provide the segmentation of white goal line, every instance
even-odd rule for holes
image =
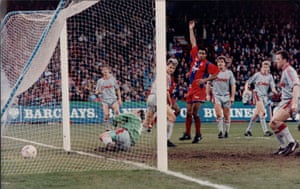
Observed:
[[[149,166],[145,164],[141,163],[134,162],[126,160],[119,159],[107,158],[103,157],[103,156],[86,152],[70,150],[69,153],[74,153],[87,156],[102,159],[106,158],[105,159],[111,161],[123,163],[130,165],[132,165],[139,168],[145,169],[158,171],[165,174],[173,176],[192,182],[196,183],[203,186],[207,186],[218,189],[234,189],[232,188],[224,185],[214,184],[209,181],[206,181],[198,179],[185,175],[181,173],[168,170],[166,171],[162,171],[154,167]],[[65,150],[61,147],[59,147],[42,143],[36,142],[29,140],[14,137],[6,136],[1,136],[4,138],[19,141],[26,143],[30,143],[39,146],[46,147],[54,149]]]
[[[0,136],[3,138],[10,139],[23,142],[25,143],[29,143],[34,144],[40,146],[51,148],[56,149],[63,149],[63,148],[51,145],[49,145],[41,143],[36,142],[29,140],[19,138],[7,136]]]

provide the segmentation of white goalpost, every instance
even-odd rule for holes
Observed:
[[[65,20],[64,19],[63,23],[63,27],[61,32],[60,39],[61,66],[62,96],[62,106],[63,112],[62,110],[63,136],[63,146],[64,150],[69,152],[71,149],[71,145],[70,126],[70,114],[69,109],[70,105],[69,100],[69,92],[68,88],[69,84],[68,77],[69,70],[68,65],[68,50],[67,42],[68,44],[67,37],[67,24]]]
[[[157,143],[161,145],[157,145],[158,161],[158,166],[157,166],[159,170],[164,171],[168,170],[168,166],[167,157],[168,156],[167,149],[167,141],[165,140],[167,137],[167,130],[165,129],[167,124],[166,113],[167,108],[166,107],[167,104],[166,99],[167,99],[166,94],[166,88],[167,84],[166,79],[166,50],[165,46],[166,40],[166,28],[165,30],[166,22],[166,6],[165,1],[156,0],[156,5],[156,45],[156,64],[157,80],[160,85],[157,85],[157,116],[158,114],[157,123],[158,127],[157,134]]]
[[[121,113],[136,110],[146,110],[146,99],[152,78],[148,78],[148,73],[155,73],[158,79],[162,85],[158,86],[159,91],[165,91],[165,51],[164,47],[165,35],[165,1],[146,0],[74,1],[62,0],[55,11],[30,11],[8,13],[1,25],[1,75],[6,76],[1,87],[1,97],[1,173],[5,175],[65,171],[76,171],[100,169],[131,169],[155,167],[163,171],[167,170],[166,119],[165,106],[158,105],[158,114],[157,126],[151,133],[143,132],[135,145],[127,152],[98,151],[103,145],[98,138],[100,133],[104,131],[101,103],[101,97],[94,95],[94,89],[97,81],[101,76],[100,68],[107,63],[111,68],[112,74],[117,80],[122,92],[123,104],[120,109]],[[38,154],[34,160],[24,159],[19,152],[26,144],[32,144],[37,148]],[[165,93],[158,92],[158,104],[165,104]],[[110,122],[114,116],[111,111]]]

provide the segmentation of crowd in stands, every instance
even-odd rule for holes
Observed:
[[[179,63],[175,73],[175,78],[178,84],[174,95],[180,100],[184,100],[188,86],[188,72],[191,59],[189,53],[190,47],[189,43],[188,22],[192,19],[196,19],[196,34],[198,45],[207,48],[209,53],[208,59],[214,63],[217,56],[222,55],[232,58],[232,62],[229,67],[233,72],[237,82],[236,101],[241,101],[245,83],[247,79],[260,70],[262,60],[270,59],[273,63],[270,71],[274,78],[278,88],[280,73],[274,65],[274,53],[280,49],[286,49],[290,54],[290,62],[300,76],[300,25],[298,17],[299,5],[292,2],[257,1],[253,2],[249,1],[185,1],[179,2],[167,2],[167,45],[168,57],[176,57]],[[140,17],[139,13],[133,16],[129,6],[127,12],[120,16],[117,16],[118,5],[105,8],[102,4],[100,11],[96,9],[90,13],[94,17],[85,21],[80,15],[70,19],[68,23],[68,36],[69,44],[70,96],[73,101],[97,101],[102,100],[93,94],[96,83],[101,76],[101,66],[108,63],[111,67],[113,74],[118,80],[121,88],[123,101],[145,101],[151,84],[155,75],[154,50],[153,21],[144,17]],[[20,104],[34,104],[33,100],[39,96],[44,99],[37,99],[37,103],[52,104],[60,101],[60,72],[59,57],[58,53],[52,57],[51,62],[39,81],[25,93],[21,95]],[[151,7],[144,15],[154,16]],[[127,16],[132,18],[122,20]],[[111,15],[106,17],[102,15]]]
[[[122,95],[122,101],[136,102],[145,101],[150,87],[154,79],[155,72],[153,40],[154,29],[153,26],[153,20],[154,12],[150,1],[136,0],[134,6],[126,5],[121,2],[116,2],[108,1],[97,4],[84,13],[71,17],[67,23],[68,32],[69,74],[69,93],[71,101],[101,101],[101,97],[94,95],[97,80],[101,78],[101,67],[104,65],[109,65],[113,74],[118,80]],[[19,104],[24,105],[52,105],[61,102],[61,85],[59,47],[57,47],[46,70],[35,84],[27,91],[20,95],[19,100]],[[120,3],[126,7],[126,12],[120,10]],[[139,14],[143,11],[143,15]]]
[[[174,56],[180,61],[175,76],[178,82],[176,93],[177,98],[183,100],[187,89],[188,77],[186,74],[189,69],[189,64],[191,60],[189,54],[190,46],[183,46],[175,37],[182,34],[185,38],[189,43],[188,24],[189,20],[193,19],[196,20],[196,31],[198,46],[207,48],[209,52],[208,60],[215,62],[216,57],[220,55],[225,55],[233,60],[229,68],[232,70],[237,81],[237,89],[235,97],[236,101],[241,101],[245,83],[252,75],[260,70],[261,62],[267,59],[272,61],[272,66],[270,72],[273,75],[278,91],[279,87],[280,71],[277,70],[275,64],[275,52],[280,49],[286,49],[290,54],[290,62],[300,76],[300,25],[297,17],[299,10],[299,4],[290,2],[258,1],[253,2],[251,1],[219,1],[213,2],[191,2],[171,3],[168,18],[168,46],[169,56]]]

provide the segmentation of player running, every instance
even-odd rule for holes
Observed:
[[[250,93],[249,90],[250,85],[254,85],[253,94],[254,101],[255,105],[255,109],[248,125],[244,134],[246,136],[252,136],[252,129],[258,117],[260,118],[260,121],[263,132],[265,137],[271,136],[274,134],[268,130],[265,119],[266,115],[265,107],[268,101],[268,94],[270,87],[271,89],[272,93],[277,94],[277,92],[275,88],[275,83],[272,75],[269,73],[271,62],[266,60],[262,62],[262,64],[261,71],[256,73],[251,77],[249,79],[245,84],[245,94]]]
[[[236,81],[234,76],[231,70],[226,69],[226,64],[229,63],[229,62],[225,56],[220,56],[218,57],[217,58],[217,64],[220,70],[220,71],[217,77],[212,83],[212,100],[216,114],[217,123],[218,129],[218,138],[228,138],[231,120],[230,119],[230,109],[231,105],[234,101],[235,97],[236,85]],[[210,100],[211,90],[211,86],[209,82],[207,85],[207,90],[206,92],[207,96],[207,100]],[[225,131],[223,128],[223,122],[225,126]],[[224,116],[224,122],[223,119],[223,114]]]
[[[182,137],[179,138],[179,140],[191,140],[191,130],[192,120],[194,117],[195,123],[195,127],[196,131],[195,136],[192,143],[198,143],[202,139],[201,130],[201,121],[198,112],[202,103],[204,103],[206,99],[206,89],[205,85],[207,81],[210,81],[216,78],[219,71],[218,67],[210,62],[206,59],[207,55],[207,50],[203,48],[199,50],[196,42],[196,38],[194,32],[195,23],[193,20],[189,22],[190,41],[192,46],[191,52],[192,62],[190,67],[189,76],[189,85],[188,92],[186,96],[186,101],[187,105],[186,106],[187,110],[185,126],[185,130]]]
[[[102,107],[104,115],[104,125],[106,130],[109,130],[109,109],[111,108],[113,111],[115,116],[119,114],[119,108],[122,104],[121,94],[119,86],[116,79],[113,76],[110,72],[110,68],[107,66],[103,66],[101,71],[102,75],[102,79],[101,77],[97,82],[95,95],[101,95],[102,103]]]
[[[286,156],[295,151],[299,146],[298,142],[294,139],[289,130],[285,122],[292,114],[297,112],[300,106],[299,95],[299,90],[300,82],[297,73],[293,67],[289,63],[289,55],[287,51],[283,50],[280,50],[275,53],[276,59],[276,64],[278,69],[282,70],[280,84],[282,91],[281,101],[277,107],[278,109],[271,120],[270,125],[275,134],[280,146],[278,150],[273,154],[278,155],[282,154]]]

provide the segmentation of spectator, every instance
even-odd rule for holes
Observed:
[[[192,17],[197,19],[206,17],[204,21],[200,21],[195,31],[199,45],[208,45],[212,52],[212,60],[218,55],[227,55],[235,60],[230,67],[237,81],[237,86],[243,86],[247,79],[260,70],[259,64],[262,60],[270,58],[273,63],[275,59],[275,52],[282,48],[288,50],[290,62],[299,74],[300,72],[300,41],[298,16],[299,8],[291,2],[278,1],[236,2],[203,1],[199,2],[185,2],[185,6],[192,8],[187,10],[180,7],[172,6],[173,11],[167,12],[167,44],[172,43],[172,47],[181,52],[176,55],[179,65],[174,75],[178,81],[177,99],[184,99],[187,91],[188,73],[191,60],[189,54],[190,46],[181,44],[174,41],[174,36],[184,36],[188,39],[188,31],[184,30],[182,26],[187,24],[187,18]],[[155,69],[153,47],[153,28],[148,26],[152,24],[152,19],[142,19],[136,16],[128,23],[122,20],[117,20],[118,6],[104,9],[117,17],[103,17],[101,11],[93,13],[93,18],[88,20],[82,19],[82,15],[77,15],[68,19],[68,27],[69,61],[69,69],[76,86],[70,92],[73,100],[89,100],[83,93],[87,93],[82,85],[89,80],[85,75],[89,75],[94,82],[101,77],[100,69],[103,64],[109,64],[113,69],[113,74],[123,82],[126,78],[129,83],[133,83],[131,90],[142,94],[141,89],[148,90],[153,77],[150,73],[154,73]],[[32,1],[32,3],[21,3],[15,0],[10,0],[7,4],[9,11],[16,10],[36,10],[55,9],[59,1]],[[59,48],[57,48],[45,73],[41,76],[50,84],[60,82]],[[28,92],[20,95],[19,100],[20,104],[32,104],[37,103],[32,96],[38,88],[33,86]],[[59,103],[61,98],[60,85],[54,85],[54,89],[51,89],[53,103]],[[275,82],[278,83],[280,76],[280,71],[274,69],[272,64],[271,69]],[[122,93],[122,99],[135,100],[136,96],[130,96],[126,93]],[[200,5],[212,7],[213,11],[203,8],[200,14],[197,7]],[[236,100],[241,99],[241,90],[236,90]],[[283,5],[289,14],[281,14]],[[221,17],[217,13],[221,8],[224,13]],[[142,70],[143,76],[136,74],[137,70]],[[124,13],[123,17],[129,16],[130,12]],[[86,88],[91,93],[92,88],[90,86]],[[91,23],[96,19],[98,23]],[[244,66],[239,65],[242,61]],[[48,72],[52,73],[50,78]]]

